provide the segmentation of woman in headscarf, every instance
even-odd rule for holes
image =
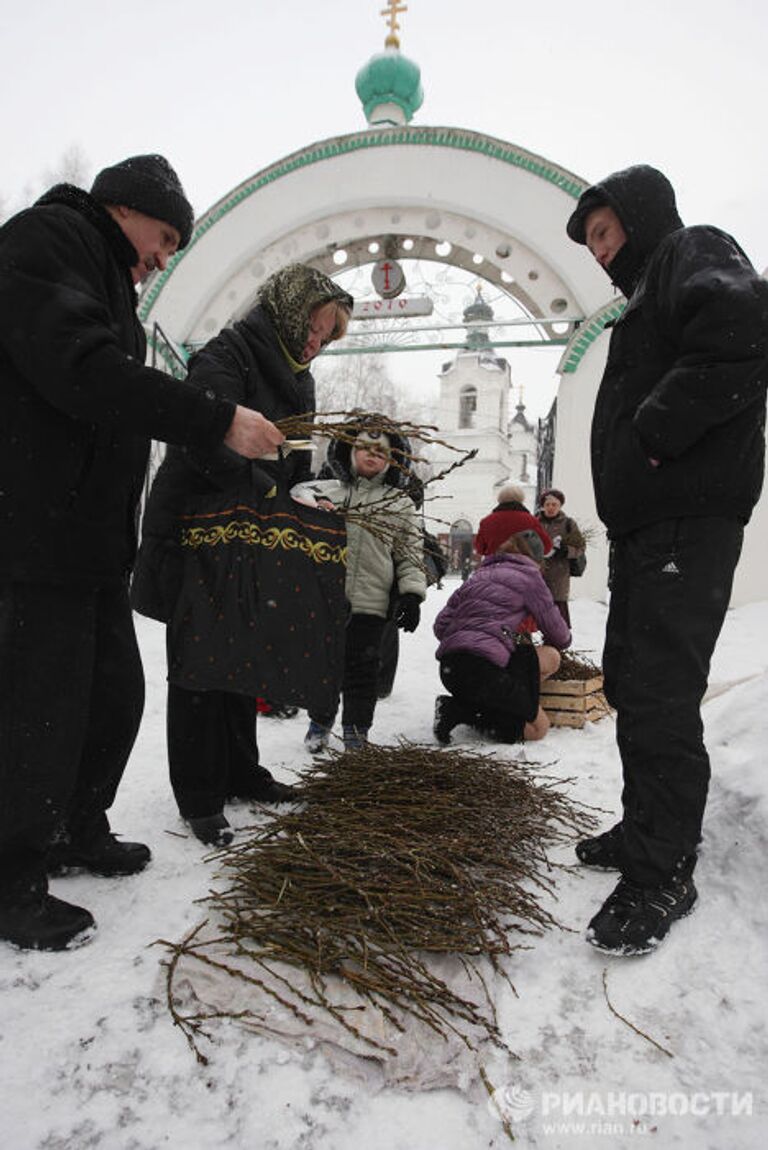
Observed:
[[[570,628],[569,598],[571,574],[570,561],[584,556],[586,544],[584,537],[575,521],[566,516],[562,509],[565,499],[563,492],[555,487],[542,491],[539,500],[538,520],[552,541],[552,550],[544,560],[543,571],[544,579],[563,618]]]
[[[315,410],[315,385],[308,366],[325,345],[344,336],[353,304],[352,297],[319,270],[295,263],[279,271],[260,287],[257,305],[242,319],[216,336],[190,360],[189,383],[255,409],[271,422]],[[264,802],[292,801],[294,789],[276,781],[258,761],[255,697],[219,690],[194,691],[168,682],[167,735],[171,784],[182,816],[202,843],[225,846],[234,837],[222,809],[227,798],[246,798]],[[180,516],[203,496],[246,488],[251,499],[264,495],[278,480],[289,486],[309,477],[310,458],[307,452],[293,452],[275,463],[262,459],[249,462],[224,448],[206,456],[170,447],[156,476],[145,511],[142,543],[132,589],[134,609],[166,623],[171,619],[181,585]]]

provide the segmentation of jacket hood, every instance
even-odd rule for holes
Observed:
[[[391,453],[398,466],[392,465],[383,473],[383,483],[395,488],[406,489],[411,478],[411,445],[409,439],[394,428],[390,419],[377,413],[372,413],[358,418],[354,417],[346,421],[351,436],[357,437],[360,433],[366,431],[376,433],[384,432],[389,437]],[[352,473],[351,460],[352,443],[334,438],[329,444],[327,456],[327,465],[334,477],[346,483],[352,482],[355,478]]]
[[[665,175],[649,165],[637,165],[612,174],[589,188],[581,195],[576,208],[567,223],[567,234],[574,242],[586,244],[586,219],[592,211],[601,206],[611,207],[616,213],[627,235],[627,242],[606,270],[612,281],[627,295],[631,294],[642,270],[651,255],[666,236],[684,226],[677,210],[674,189]]]
[[[567,232],[570,238],[581,245],[586,243],[585,228],[587,216],[597,207],[609,206],[616,212],[628,237],[638,254],[647,258],[666,235],[684,226],[677,210],[674,189],[665,175],[649,165],[636,165],[610,175],[584,192],[567,224]]]

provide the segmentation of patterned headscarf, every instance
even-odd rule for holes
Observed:
[[[325,274],[314,268],[301,264],[292,264],[272,275],[260,288],[258,298],[286,349],[293,359],[299,362],[309,335],[311,313],[317,306],[334,300],[351,312],[353,305],[353,298]]]

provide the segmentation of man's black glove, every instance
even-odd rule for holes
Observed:
[[[414,632],[418,627],[420,620],[420,597],[414,593],[406,593],[399,598],[394,616],[397,626],[407,632]]]

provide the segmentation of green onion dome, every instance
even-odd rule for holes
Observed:
[[[476,290],[476,300],[463,311],[463,319],[465,323],[480,322],[490,322],[494,317],[494,313],[493,309],[484,298],[482,294],[482,290],[479,286]]]
[[[467,328],[466,347],[474,349],[486,348],[490,346],[489,332],[487,327],[473,328],[473,324],[488,324],[494,319],[494,311],[484,298],[482,294],[482,289],[479,284],[476,289],[476,298],[474,302],[464,309],[463,320]]]
[[[375,55],[357,72],[355,86],[369,124],[404,124],[409,122],[423,102],[423,92],[420,79],[420,70],[417,64],[403,55],[397,48],[390,48]]]

